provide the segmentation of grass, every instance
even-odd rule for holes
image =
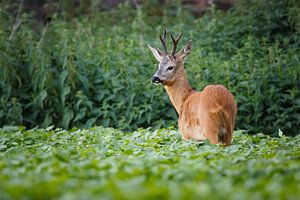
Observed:
[[[300,199],[300,135],[293,137],[284,136],[280,131],[278,137],[272,137],[260,134],[252,136],[239,131],[235,131],[233,144],[227,148],[210,145],[206,142],[200,143],[193,141],[183,141],[178,131],[172,128],[153,131],[142,129],[128,133],[123,132],[110,128],[96,127],[84,130],[72,130],[68,131],[60,129],[36,129],[26,130],[21,127],[5,127],[0,130],[0,199],[200,199]]]

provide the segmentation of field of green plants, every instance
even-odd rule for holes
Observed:
[[[169,1],[162,6],[160,0],[144,1],[137,5],[127,2],[113,9],[108,9],[101,6],[102,1],[88,0],[76,7],[72,4],[73,0],[57,0],[52,6],[59,6],[59,10],[41,20],[29,12],[18,12],[19,2],[11,0],[0,1],[0,199],[184,199],[253,199],[258,200],[273,199],[300,200],[300,0],[236,0],[233,8],[225,12],[212,7],[200,18],[196,18],[179,0]],[[179,46],[183,46],[191,38],[194,46],[185,64],[189,80],[193,88],[200,90],[209,84],[223,84],[233,93],[238,105],[237,121],[232,145],[226,148],[206,142],[184,141],[177,129],[177,115],[164,89],[151,83],[151,78],[158,67],[146,44],[161,48],[158,36],[165,28],[172,33],[184,33]]]
[[[36,129],[25,131],[24,128],[7,127],[0,130],[0,199],[173,199],[246,199],[267,200],[286,199],[295,200],[300,198],[300,136],[290,137],[281,134],[276,138],[260,134],[251,136],[240,131],[235,132],[233,145],[226,148],[193,141],[183,141],[176,128],[152,130],[142,129],[129,133],[110,128],[96,127],[85,130],[74,130],[67,131],[60,129]]]

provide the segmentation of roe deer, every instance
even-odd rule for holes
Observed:
[[[178,124],[179,130],[185,140],[194,139],[199,141],[207,139],[213,144],[223,143],[226,147],[231,144],[232,136],[237,108],[233,95],[222,85],[208,85],[200,92],[193,90],[189,84],[184,67],[184,58],[191,52],[192,42],[190,41],[178,52],[176,54],[176,49],[178,42],[181,37],[181,34],[175,39],[171,33],[171,38],[173,42],[173,48],[171,54],[168,53],[166,43],[166,38],[167,34],[165,30],[162,36],[160,34],[160,39],[163,46],[163,51],[148,45],[154,56],[159,61],[159,66],[157,71],[152,78],[152,83],[161,83],[165,88],[174,107],[179,115]]]

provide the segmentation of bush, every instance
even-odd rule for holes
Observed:
[[[159,113],[166,108],[167,96],[163,97],[163,90],[157,90],[150,82],[152,70],[150,66],[151,61],[145,48],[144,38],[140,35],[139,18],[135,16],[135,10],[127,5],[112,13],[101,13],[93,17],[93,22],[88,16],[71,22],[60,20],[58,16],[39,33],[32,31],[33,22],[28,15],[24,17],[28,24],[24,23],[11,41],[6,40],[10,34],[12,21],[4,21],[8,24],[2,24],[1,43],[1,66],[1,117],[1,124],[23,124],[28,127],[33,127],[37,125],[44,127],[54,124],[59,127],[67,128],[75,126],[80,127],[90,127],[96,123],[106,126],[118,127],[124,129],[135,129],[142,126],[164,126],[176,117],[175,110],[169,109],[162,118]],[[124,19],[133,21],[129,27],[116,25],[111,27],[115,20],[114,15],[120,20]],[[124,12],[120,16],[118,10],[132,10],[132,13]],[[105,23],[102,18],[111,19],[111,21]],[[9,17],[2,12],[2,19]],[[146,57],[142,61],[141,57]],[[152,104],[154,98],[156,102]]]
[[[148,42],[160,48],[158,36],[165,27],[174,32],[184,31],[181,46],[189,37],[193,39],[193,52],[186,62],[186,66],[192,86],[202,90],[205,85],[219,83],[227,86],[234,94],[238,103],[237,129],[247,129],[250,133],[263,132],[267,134],[276,134],[279,128],[289,135],[295,135],[300,127],[299,60],[299,34],[298,13],[300,7],[297,2],[285,0],[279,3],[275,1],[246,1],[239,1],[234,9],[226,14],[213,8],[200,19],[195,19],[179,6],[177,2],[155,12],[158,2],[144,3],[138,10],[127,3],[113,10],[99,13],[95,11],[83,16],[71,19],[61,17],[65,13],[52,15],[50,22],[39,30],[35,20],[25,13],[22,17],[23,22],[10,41],[9,38],[15,18],[1,9],[0,48],[0,95],[0,125],[9,124],[22,124],[28,127],[53,125],[64,128],[77,127],[89,127],[96,124],[115,127],[127,130],[151,126],[156,128],[175,124],[177,116],[163,88],[152,85],[150,79],[157,65],[147,47]]]
[[[252,1],[246,4],[243,1],[237,4],[236,10],[232,11],[224,17],[224,13],[212,12],[212,15],[207,15],[194,26],[202,32],[195,32],[193,38],[200,38],[197,46],[201,46],[194,53],[197,57],[190,60],[191,65],[190,69],[193,73],[199,75],[192,79],[199,88],[212,83],[220,83],[228,86],[235,95],[238,105],[238,111],[237,124],[238,128],[245,129],[252,133],[257,132],[263,132],[269,134],[276,134],[277,130],[281,128],[285,132],[292,135],[298,133],[300,122],[300,95],[299,91],[300,85],[299,78],[300,74],[299,51],[300,38],[299,37],[300,29],[295,24],[295,16],[289,14],[291,8],[295,9],[296,4],[289,1],[283,1],[279,2],[271,1]],[[195,80],[202,80],[201,83],[196,83]],[[300,6],[298,2],[297,7],[299,11]],[[204,41],[202,38],[209,38]]]

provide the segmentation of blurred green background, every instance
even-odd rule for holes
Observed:
[[[165,28],[174,33],[183,32],[180,47],[191,38],[193,42],[193,49],[185,64],[191,85],[199,91],[209,84],[224,84],[233,93],[238,104],[238,112],[236,129],[243,129],[250,133],[260,133],[277,135],[280,128],[286,136],[299,134],[300,122],[300,9],[300,0],[277,0],[193,1],[170,1],[166,0],[142,1],[59,0],[27,1],[10,1],[0,0],[0,126],[9,125],[22,125],[29,128],[36,127],[46,127],[53,125],[67,129],[74,127],[83,128],[99,125],[131,131],[141,127],[151,127],[155,128],[166,127],[177,123],[177,116],[163,88],[153,85],[150,80],[157,67],[157,63],[147,48],[148,44],[161,48],[158,36]]]

